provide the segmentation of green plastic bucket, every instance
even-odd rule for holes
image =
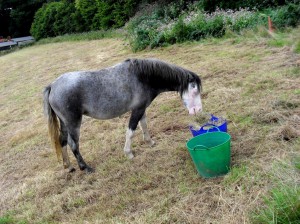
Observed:
[[[188,149],[194,163],[199,174],[200,175],[205,178],[210,178],[219,176],[224,175],[228,173],[230,169],[230,141],[231,137],[228,133],[224,132],[216,131],[218,132],[210,132],[203,134],[197,136],[189,140],[186,145]]]

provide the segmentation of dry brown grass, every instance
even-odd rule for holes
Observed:
[[[291,154],[299,153],[300,78],[299,73],[300,57],[292,52],[290,48],[276,48],[268,47],[265,40],[246,40],[236,44],[231,40],[170,46],[166,48],[133,54],[121,39],[105,39],[96,41],[49,44],[31,47],[0,57],[0,128],[1,132],[0,183],[0,216],[11,213],[15,220],[22,220],[28,223],[232,223],[249,223],[249,212],[262,203],[261,197],[276,183],[273,166],[279,161],[290,161]],[[205,111],[224,117],[229,121],[229,132],[232,137],[232,172],[224,177],[206,180],[198,176],[184,143],[192,136],[186,127],[192,120],[182,106],[178,94],[164,93],[154,101],[147,111],[150,132],[157,144],[151,148],[144,144],[140,131],[135,138],[133,148],[136,157],[131,161],[126,159],[122,150],[125,139],[125,132],[129,114],[112,120],[100,121],[85,117],[81,131],[81,151],[86,161],[96,169],[95,173],[88,175],[78,170],[71,175],[62,169],[62,164],[58,164],[47,135],[47,126],[42,109],[42,88],[62,73],[75,70],[90,70],[108,67],[129,57],[155,57],[185,67],[198,73],[203,79],[204,94],[203,101]],[[289,177],[295,172],[291,170],[292,174],[280,176],[281,181],[299,181],[299,176]],[[76,165],[73,157],[71,162]]]

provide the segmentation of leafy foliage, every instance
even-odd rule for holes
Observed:
[[[89,27],[89,31],[92,26],[91,25],[91,21],[93,20],[95,13],[96,15],[97,9],[96,0],[75,0],[75,6],[78,11],[82,17],[84,21],[84,25],[87,27]]]
[[[178,17],[174,19],[174,13],[170,13],[172,10],[168,7],[179,8],[173,4],[181,5],[184,3],[179,2],[163,7],[158,6],[150,13],[144,13],[143,15],[132,18],[127,27],[130,43],[133,50],[136,51],[150,47],[150,48],[188,41],[199,40],[208,37],[222,37],[227,31],[234,32],[240,32],[245,29],[252,29],[258,26],[267,26],[267,16],[270,16],[276,28],[280,29],[289,26],[296,26],[300,21],[300,4],[290,4],[273,9],[272,7],[261,12],[255,10],[243,9],[236,10],[226,9],[228,10],[218,9],[210,13],[205,12],[201,7],[199,9],[199,3],[187,6],[187,10],[184,12],[177,12]]]
[[[265,12],[270,15],[271,19],[272,19],[275,26],[280,29],[288,26],[294,27],[298,25],[300,20],[300,4],[290,4],[276,9],[274,10],[269,10]]]
[[[67,33],[80,32],[84,31],[86,29],[81,24],[82,18],[75,10],[74,5],[66,1],[62,1],[58,2],[53,2],[46,4],[36,12],[33,24],[32,24],[30,32],[37,39],[62,35]]]
[[[75,3],[76,8],[81,14],[85,21],[85,25],[91,30],[104,29],[115,28],[123,26],[128,19],[135,13],[135,9],[140,0],[122,0],[118,1],[108,0],[76,0]]]
[[[139,9],[140,5],[148,7],[147,3],[151,3],[155,2],[159,6],[155,11],[155,18],[162,19],[168,18],[172,20],[176,20],[185,13],[182,11],[189,11],[192,6],[204,11],[213,12],[217,9],[232,9],[236,11],[241,8],[256,9],[262,9],[280,6],[292,3],[299,6],[300,0],[248,0],[244,1],[240,0],[231,0],[227,1],[223,0],[202,0],[198,1],[188,0],[162,0],[158,1],[152,0],[122,0],[118,1],[110,0],[26,0],[22,1],[16,0],[2,0],[0,3],[0,36],[18,36],[29,35],[29,31],[36,12],[40,8],[45,4],[49,4],[53,2],[67,2],[69,11],[71,7],[73,11],[68,13],[74,15],[68,19],[73,19],[72,23],[76,25],[76,29],[74,28],[65,30],[64,33],[72,31],[79,32],[122,27],[136,12]],[[160,41],[161,38],[154,37],[155,41]],[[65,23],[63,27],[69,27]],[[158,35],[162,38],[162,33]],[[50,29],[47,33],[51,33]],[[293,24],[294,18],[291,21]],[[67,24],[70,22],[66,20]]]
[[[139,4],[140,0],[122,0],[118,1],[108,0],[78,0],[72,1],[62,0],[64,1],[52,2],[46,4],[36,12],[35,18],[31,28],[31,32],[34,37],[38,39],[47,37],[51,37],[68,33],[88,31],[99,30],[103,29],[106,30],[112,28],[117,28],[123,26],[135,12],[136,6]]]
[[[271,7],[275,7],[284,5],[287,3],[293,2],[297,2],[298,0],[294,1],[290,0],[200,0],[198,4],[206,11],[212,12],[216,10],[217,8],[224,9],[231,9],[236,10],[240,8],[258,9],[262,9]]]

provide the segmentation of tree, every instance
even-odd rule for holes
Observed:
[[[31,28],[30,32],[37,40],[43,38],[52,37],[69,33],[81,32],[86,31],[85,26],[81,24],[83,24],[83,20],[77,10],[76,12],[75,6],[72,2],[64,0],[57,2],[51,2],[43,5],[36,13]]]
[[[106,29],[120,27],[124,25],[135,12],[137,6],[142,0],[121,0],[117,1],[113,0],[75,0],[75,4],[76,8],[81,14],[84,19],[85,23],[91,30]]]
[[[75,0],[75,6],[76,8],[80,13],[84,21],[86,28],[87,26],[90,30],[92,27],[92,22],[94,17],[97,12],[97,7],[96,0]]]

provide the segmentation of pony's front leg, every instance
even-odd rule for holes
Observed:
[[[144,141],[148,143],[151,147],[152,146],[156,143],[151,139],[148,129],[147,124],[146,114],[145,113],[140,121],[140,126],[143,133],[143,137]]]
[[[132,159],[134,156],[131,149],[131,145],[132,139],[134,136],[134,131],[129,128],[128,127],[126,134],[126,139],[124,149],[124,151],[126,155],[129,159]]]
[[[139,108],[141,109],[137,109],[133,110],[129,121],[129,126],[126,133],[126,139],[124,149],[125,154],[126,154],[129,159],[132,159],[134,156],[132,152],[131,147],[132,138],[134,137],[134,133],[136,129],[139,122],[143,116],[145,112],[145,108]]]

